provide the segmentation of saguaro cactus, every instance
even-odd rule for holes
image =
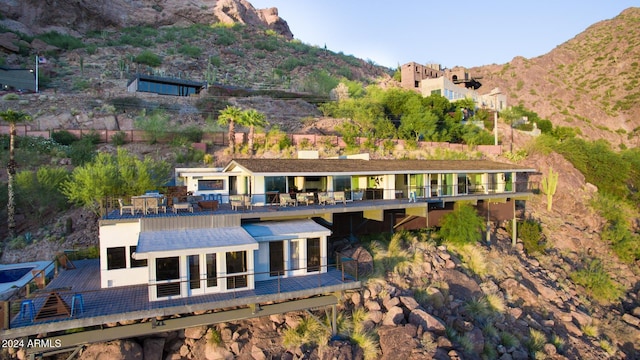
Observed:
[[[547,195],[547,211],[552,211],[552,203],[553,197],[556,191],[558,180],[559,174],[553,170],[550,166],[548,175],[542,178],[541,184],[543,193]]]

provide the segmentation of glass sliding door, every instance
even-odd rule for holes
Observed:
[[[321,261],[320,244],[320,238],[311,238],[307,240],[307,272],[316,272],[320,270]]]
[[[300,263],[301,258],[300,257],[300,240],[291,240],[289,244],[290,264],[290,270],[294,271],[299,269],[302,267]]]
[[[207,288],[216,287],[218,286],[217,277],[217,265],[216,256],[215,252],[210,254],[206,254],[205,259],[206,259],[207,279]]]
[[[283,241],[273,241],[269,243],[269,266],[270,276],[279,276],[284,275],[284,252]]]
[[[156,287],[156,294],[158,298],[180,295],[181,294],[180,287],[180,278],[179,257],[170,257],[166,258],[156,258],[156,280],[158,283]]]
[[[457,175],[458,184],[457,185],[457,194],[460,195],[464,195],[468,194],[468,187],[469,181],[466,174],[462,173],[461,173]]]
[[[349,176],[334,176],[333,179],[333,187],[334,191],[344,191],[346,200],[352,200],[351,187],[351,177]]]
[[[236,252],[227,252],[226,255],[227,289],[243,288],[247,286],[247,275],[245,274],[247,271],[247,256],[246,251],[238,251]],[[233,274],[243,273],[241,275],[233,275]]]
[[[188,270],[189,288],[191,294],[199,293],[203,293],[200,289],[202,288],[201,280],[200,265],[200,255],[187,255],[188,266]]]

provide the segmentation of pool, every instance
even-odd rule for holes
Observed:
[[[19,268],[9,269],[0,270],[0,284],[14,282],[20,279],[25,275],[31,271],[35,267],[27,267],[23,268]]]
[[[34,276],[32,271],[44,271],[45,276],[49,276],[54,271],[54,263],[50,261],[37,261],[33,262],[29,262],[13,264],[0,264],[0,302],[7,299],[20,288],[32,280]]]

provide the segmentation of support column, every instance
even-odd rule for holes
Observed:
[[[515,205],[516,201],[512,199],[513,207],[513,211],[512,230],[512,247],[515,247],[517,243],[517,218],[515,209]]]
[[[332,305],[332,336],[335,336],[337,333],[337,315],[336,304]]]

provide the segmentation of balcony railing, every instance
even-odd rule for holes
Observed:
[[[322,293],[324,288],[358,281],[357,260],[342,257],[339,262],[335,264],[313,267],[313,271],[302,275],[285,276],[285,272],[278,273],[267,280],[255,281],[255,289],[248,289],[247,282],[249,278],[272,273],[273,272],[254,272],[238,273],[198,280],[201,287],[214,282],[219,286],[225,284],[228,290],[198,294],[193,293],[183,294],[184,288],[191,292],[194,279],[180,279],[149,283],[149,284],[80,291],[74,291],[73,287],[57,287],[55,281],[45,288],[26,294],[22,292],[10,300],[0,302],[0,315],[3,320],[1,329],[7,329],[82,318],[101,317],[130,312],[150,311],[165,308],[207,304],[238,299],[291,293],[292,298],[302,291],[314,295]],[[174,296],[175,298],[150,301],[148,296],[151,291],[157,291],[156,295],[160,298]],[[60,273],[61,278],[67,273],[83,270],[70,270]],[[50,308],[55,311],[47,313],[42,308]],[[51,299],[59,299],[63,301],[53,304]],[[306,271],[306,268],[295,269]]]

